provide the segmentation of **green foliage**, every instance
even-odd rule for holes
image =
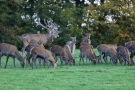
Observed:
[[[43,18],[44,19],[51,19],[59,26],[58,29],[61,33],[60,32],[59,38],[55,39],[53,43],[48,46],[49,47],[54,44],[57,44],[63,46],[69,40],[69,35],[73,36],[77,36],[77,49],[79,46],[81,41],[84,36],[85,33],[92,33],[91,39],[93,47],[94,46],[95,47],[102,43],[108,43],[120,45],[124,45],[124,43],[130,40],[135,40],[134,33],[135,33],[134,28],[135,30],[135,10],[134,6],[135,4],[134,0],[130,1],[124,0],[101,0],[101,5],[98,5],[94,4],[94,0],[90,0],[91,4],[90,5],[84,4],[85,0],[79,1],[81,0],[71,0],[77,3],[70,2],[70,0],[65,0],[67,1],[61,0],[1,0],[0,3],[0,13],[1,11],[0,18],[0,42],[4,42],[13,44],[17,45],[17,46],[20,50],[23,44],[19,41],[17,36],[21,35],[25,33],[37,33],[38,30],[42,33],[46,33],[46,30],[43,30],[41,26],[36,25],[34,20],[39,17],[41,19],[41,23],[44,24]],[[108,15],[112,15],[112,18],[113,22],[107,22],[107,20],[105,17]],[[81,24],[86,22],[87,26],[82,28]]]
[[[17,0],[13,1],[15,0],[3,0],[5,1],[0,1],[0,8],[1,6],[0,10],[1,14],[0,15],[0,42],[4,42],[9,43],[16,45],[18,45],[18,41],[17,43],[18,39],[17,36],[19,32],[23,30],[23,29],[18,26],[21,26],[21,21],[22,21],[21,19],[22,11],[21,11],[23,7],[22,6],[22,2],[18,3]]]

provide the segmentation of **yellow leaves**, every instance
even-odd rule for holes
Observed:
[[[123,37],[122,38],[130,36],[125,32],[122,31],[124,30],[118,29],[118,33],[119,37]]]

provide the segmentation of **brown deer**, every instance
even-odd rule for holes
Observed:
[[[53,66],[55,69],[57,66],[57,65],[56,61],[52,55],[52,53],[48,50],[41,46],[36,46],[38,47],[34,47],[32,50],[31,48],[29,60],[32,58],[31,66],[33,70],[33,62],[35,65],[37,69],[36,62],[37,57],[38,58],[40,58],[44,59],[44,63],[50,61],[50,62]]]
[[[99,55],[98,62],[102,62],[102,55],[104,55],[103,58],[105,62],[106,64],[107,62],[107,56],[110,56],[110,61],[111,59],[114,64],[118,63],[117,62],[117,50],[116,52],[117,46],[116,45],[106,44],[100,44],[97,48],[97,49],[99,53]]]
[[[125,47],[130,51],[129,49],[132,44],[135,43],[135,41],[129,41],[125,43]]]
[[[86,44],[81,44],[80,48],[79,46],[80,52],[80,57],[79,55],[80,59],[79,64],[80,66],[80,63],[82,60],[84,65],[84,58],[86,58],[86,63],[88,58],[90,62],[90,59],[94,65],[95,63],[96,65],[97,57],[95,53],[92,45]]]
[[[40,19],[38,19],[37,22],[38,22],[37,25],[39,25],[43,27],[45,29],[47,29],[47,33],[45,34],[29,34],[27,33],[20,36],[19,37],[19,38],[23,44],[22,52],[24,52],[27,45],[29,45],[30,42],[34,42],[41,45],[47,45],[53,42],[55,38],[59,37],[58,33],[59,35],[59,31],[56,29],[58,29],[56,24],[52,22],[54,21],[50,20],[47,20],[47,22],[44,18],[44,22],[46,26],[44,26],[44,25],[40,23]]]
[[[120,46],[117,47],[117,56],[121,65],[122,65],[123,61],[124,63],[125,66],[127,61],[129,67],[130,64],[131,66],[131,62],[129,50],[125,47],[120,45]]]
[[[86,33],[84,38],[82,39],[81,43],[84,43],[91,44],[91,40],[90,39],[91,33]]]
[[[33,49],[35,47],[40,46],[45,47],[43,46],[33,42],[31,42],[30,44],[29,42],[29,46],[28,44],[25,49],[26,53],[26,63],[30,64],[30,60],[27,59],[30,57],[30,53],[31,49]],[[41,60],[39,59],[38,58],[39,62],[39,63],[41,67]]]
[[[1,64],[1,58],[4,54],[6,57],[6,61],[5,68],[6,68],[9,57],[12,57],[13,59],[14,67],[16,67],[15,62],[15,58],[17,58],[18,59],[20,63],[22,68],[24,68],[24,63],[25,65],[24,60],[21,56],[16,46],[10,44],[4,43],[0,43],[0,67],[2,67]]]
[[[71,65],[75,65],[75,60],[72,55],[70,51],[71,51],[70,48],[70,46],[66,44],[64,47],[64,49],[65,49],[68,56],[68,63]]]
[[[128,48],[129,52],[130,52],[131,64],[133,65],[134,64],[134,60],[133,60],[135,53],[135,42],[132,41],[132,44],[131,42]]]
[[[51,51],[53,55],[56,59],[57,61],[57,57],[60,57],[61,65],[63,65],[63,60],[65,63],[66,64],[75,65],[75,61],[71,54],[70,49],[68,45],[66,45],[63,47],[62,47],[58,45],[55,45],[51,47],[50,50]]]
[[[80,52],[79,58],[80,57],[79,65],[82,60],[84,65],[84,56],[86,59],[86,63],[88,58],[90,60],[94,63],[92,64],[96,64],[97,57],[95,53],[92,45],[90,45],[91,43],[90,39],[91,33],[86,33],[88,34],[84,34],[86,35],[82,40],[80,44],[80,48],[79,46]]]
[[[74,57],[74,52],[76,48],[76,44],[75,46],[76,42],[76,37],[77,36],[73,37],[70,36],[71,41],[69,41],[65,44],[68,45],[71,51],[70,51],[72,55],[73,59]]]

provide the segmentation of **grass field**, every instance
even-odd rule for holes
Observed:
[[[123,66],[119,64],[115,65],[111,63],[110,64],[100,63],[93,65],[91,63],[87,63],[86,65],[81,64],[80,66],[79,63],[79,50],[76,50],[75,54],[76,64],[75,66],[61,66],[59,62],[58,65],[59,66],[55,69],[52,68],[52,67],[48,69],[46,66],[46,68],[40,67],[36,69],[35,67],[32,71],[31,67],[30,67],[26,65],[24,69],[21,68],[19,63],[16,59],[16,68],[14,68],[13,63],[11,57],[7,65],[7,67],[6,69],[2,68],[0,70],[0,90],[135,90],[135,66]],[[2,67],[4,67],[5,63],[5,57],[3,57],[2,60]],[[96,54],[98,54],[96,50],[95,49]]]

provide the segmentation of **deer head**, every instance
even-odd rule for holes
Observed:
[[[91,33],[86,33],[85,36],[89,39],[90,39]]]
[[[76,36],[72,37],[70,35],[70,38],[72,42],[72,43],[76,43]]]

